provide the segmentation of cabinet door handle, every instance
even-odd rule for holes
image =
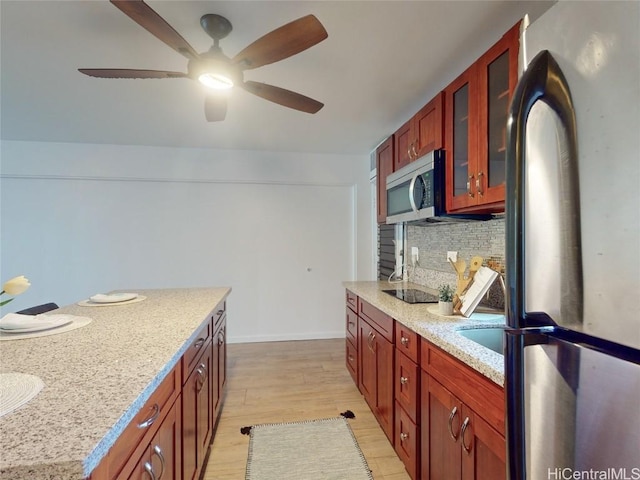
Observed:
[[[206,367],[204,363],[201,363],[196,371],[197,374],[200,380],[200,385],[199,389],[196,385],[196,390],[199,392],[202,388],[203,387],[206,380],[206,375],[207,371]]]
[[[415,143],[413,143],[411,149],[412,147],[413,156],[414,160],[418,158],[418,154],[416,148]]]
[[[193,346],[196,350],[197,349],[201,348],[205,341],[205,338],[201,337],[200,338],[199,337],[195,343],[194,344]]]
[[[405,337],[401,337],[401,344],[406,347],[409,343],[409,338]]]
[[[470,175],[468,178],[467,185],[466,183],[467,188],[467,192],[469,197],[474,197],[474,195],[471,188],[473,176],[474,175]]]
[[[472,446],[473,445],[467,446],[465,442],[465,432],[470,423],[470,421],[469,417],[466,417],[462,425],[460,433],[461,440],[462,446],[466,453],[469,454],[471,450]]]
[[[401,376],[400,378],[400,382],[402,385],[406,385],[408,383],[409,379],[410,378],[406,377]]]
[[[155,403],[150,408],[154,411],[153,412],[150,417],[149,417],[145,420],[139,423],[137,426],[142,429],[147,428],[153,424],[158,417],[160,412],[159,404]]]
[[[448,423],[448,430],[452,439],[456,442],[458,438],[456,434],[454,434],[452,425],[454,417],[457,415],[457,408],[458,407],[454,406],[449,416]]]
[[[412,160],[411,147],[411,145],[409,145],[407,149],[407,154],[410,160]]]
[[[483,174],[484,176],[483,172],[479,172],[476,181],[476,188],[477,194],[481,197],[483,196],[483,192],[481,184],[481,181]]]
[[[400,438],[401,442],[407,440],[409,437],[409,435],[405,433],[401,432],[400,434]]]
[[[144,469],[145,471],[148,475],[151,480],[157,480],[157,478],[154,471],[152,466],[149,462],[145,462],[144,465]]]
[[[224,332],[222,329],[219,333],[218,338],[218,344],[219,346],[223,345],[225,340]]]
[[[162,450],[161,449],[159,445],[155,445],[153,449],[153,454],[157,455],[159,457],[161,464],[162,469],[160,473],[157,478],[160,480],[163,476],[165,469],[165,461]]]

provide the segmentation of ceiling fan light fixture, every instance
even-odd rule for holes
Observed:
[[[234,85],[233,80],[228,76],[223,73],[205,72],[200,75],[198,79],[201,83],[207,87],[219,90],[224,90],[231,89]]]

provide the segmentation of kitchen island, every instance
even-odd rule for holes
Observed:
[[[41,392],[27,404],[0,418],[0,479],[81,479],[89,477],[145,403],[170,372],[180,370],[181,360],[213,313],[224,309],[224,302],[232,289],[222,287],[154,290],[136,290],[147,299],[136,303],[95,307],[68,305],[54,312],[89,317],[93,320],[89,325],[72,331],[37,338],[0,342],[0,371],[25,373],[39,377],[45,385]]]

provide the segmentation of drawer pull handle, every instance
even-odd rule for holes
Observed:
[[[448,423],[448,430],[452,439],[456,442],[458,438],[456,434],[454,434],[452,424],[455,417],[457,413],[457,407],[454,406],[449,416]]]
[[[401,337],[401,344],[406,347],[409,343],[409,338],[405,337]]]
[[[400,382],[402,385],[406,385],[408,383],[409,379],[410,378],[406,377],[401,376],[400,378]]]
[[[150,427],[157,419],[159,415],[160,411],[159,405],[155,402],[151,408],[153,411],[152,415],[148,418],[137,425],[141,429]]]
[[[222,310],[219,310],[215,313],[219,316],[221,316],[224,312],[224,310],[220,309]]]
[[[348,358],[350,362],[353,362],[354,361],[354,357],[351,355],[349,355]]]
[[[162,469],[160,473],[157,478],[160,480],[163,476],[165,469],[165,461],[162,450],[161,449],[159,445],[155,445],[153,449],[153,453],[159,457],[161,464]]]
[[[469,454],[471,450],[471,445],[467,447],[466,443],[465,442],[465,432],[470,423],[470,421],[469,417],[466,417],[462,425],[460,434],[462,446],[466,453]]]
[[[157,478],[154,471],[152,466],[149,462],[145,462],[144,465],[144,469],[148,475],[151,480],[157,480]]]
[[[400,433],[400,440],[403,441],[407,440],[409,437],[409,435],[405,433],[401,432],[403,433]]]
[[[201,386],[200,386],[201,388],[204,384],[206,380],[206,375],[207,371],[205,363],[201,363],[196,371],[197,374],[200,380]],[[198,391],[200,390],[199,388]]]
[[[195,343],[194,344],[193,346],[196,350],[197,349],[201,348],[205,341],[205,338],[201,337],[200,338],[199,337]]]

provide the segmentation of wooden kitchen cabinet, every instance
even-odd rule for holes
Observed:
[[[506,170],[506,127],[509,104],[517,82],[520,21],[494,45],[445,89],[446,206],[448,213],[491,213],[504,211]]]
[[[429,152],[433,150],[443,148],[444,143],[443,130],[443,114],[444,92],[440,92],[414,115],[411,119],[401,126],[394,134],[395,145],[394,156],[394,171],[399,169]]]
[[[222,407],[226,382],[226,360],[227,356],[226,341],[226,315],[223,314],[216,323],[215,331],[212,342],[212,370],[211,381],[213,412],[213,417],[214,427]]]
[[[387,203],[386,184],[387,176],[394,172],[394,137],[392,135],[376,148],[376,173],[377,183],[376,187],[377,203],[376,207],[377,211],[377,224],[385,224],[387,215]]]
[[[420,442],[420,371],[417,363],[419,339],[418,335],[398,322],[396,322],[395,327],[396,334],[394,390],[395,402],[395,449],[411,478],[415,480],[419,477],[420,452],[419,448]]]
[[[201,472],[211,439],[213,423],[213,415],[214,411],[212,389],[211,385],[212,379],[212,362],[213,350],[211,341],[203,347],[201,354],[183,386],[182,398],[183,406],[182,412],[183,442],[183,480],[190,480],[197,479]]]
[[[151,478],[167,480],[178,480],[182,478],[181,461],[182,448],[181,441],[182,436],[181,417],[181,398],[179,396],[161,424],[143,455],[134,466],[128,480],[147,480]]]
[[[385,334],[377,329],[374,322],[360,315],[359,322],[358,347],[359,365],[359,388],[383,430],[393,445],[394,441],[394,408],[393,383],[394,349],[392,341],[385,338]]]
[[[494,383],[447,353],[423,340],[421,347],[421,477],[432,480],[449,480],[462,479],[467,480],[502,479],[506,477],[506,446],[504,436],[504,390]]]
[[[181,370],[179,365],[171,370],[125,429],[108,453],[107,457],[92,476],[92,479],[107,478],[112,480],[124,478],[128,478],[139,461],[144,456],[162,424],[163,419],[169,416],[171,410],[175,409],[175,402],[179,399],[181,387]],[[108,473],[104,478],[105,468]]]
[[[359,370],[358,363],[358,322],[357,307],[358,297],[347,289],[346,294],[346,323],[345,327],[346,333],[345,347],[346,363],[347,368],[353,379],[355,384],[358,385],[358,374]]]

